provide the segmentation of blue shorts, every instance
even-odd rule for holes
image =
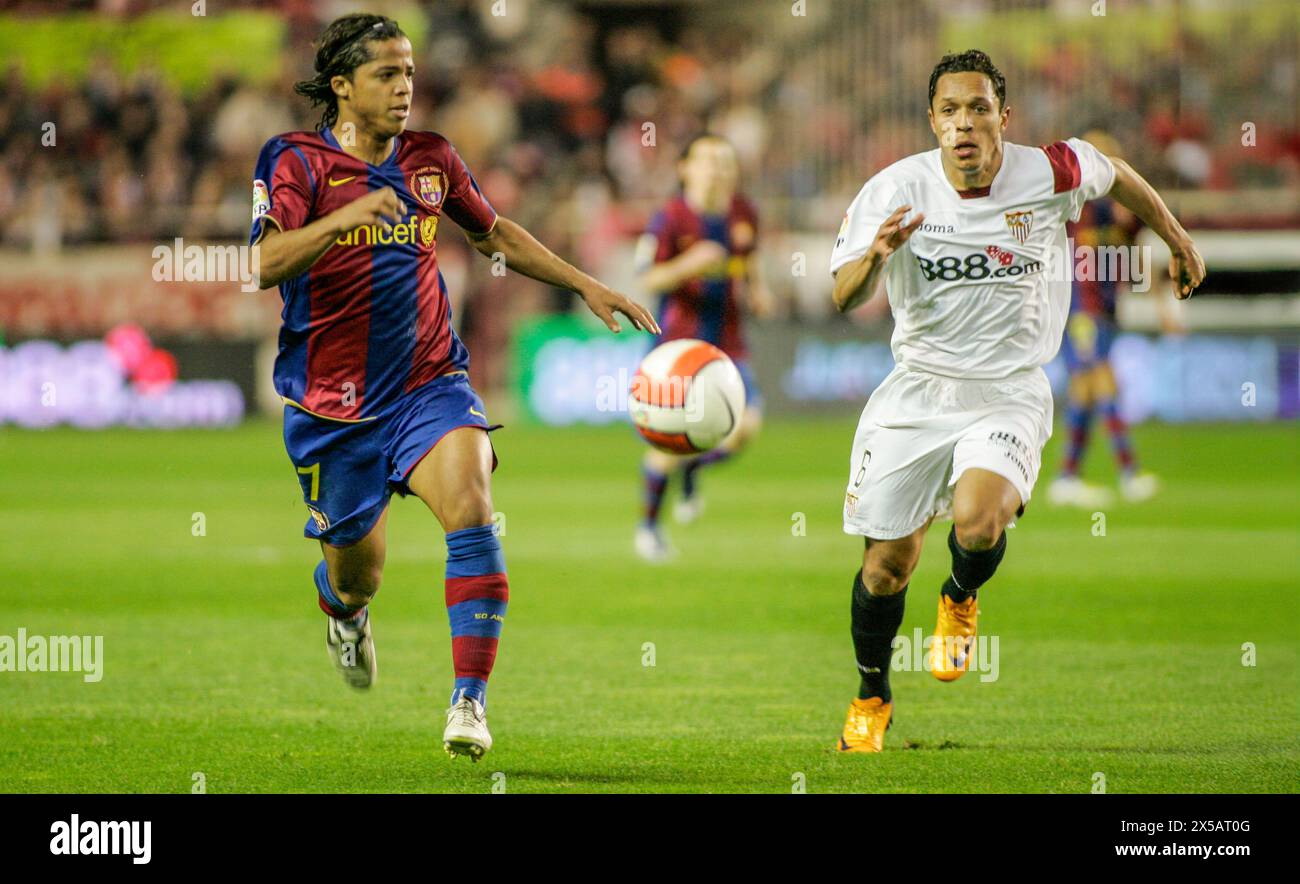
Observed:
[[[318,417],[288,404],[284,413],[284,437],[286,449],[297,471],[310,517],[303,535],[336,546],[352,545],[367,535],[385,509],[392,493],[408,494],[407,477],[424,456],[450,431],[461,427],[478,427],[491,432],[501,426],[488,424],[483,403],[463,373],[444,375],[404,395],[382,417],[362,422],[342,422]]]
[[[763,401],[761,392],[757,384],[756,378],[748,360],[733,360],[740,374],[744,385],[746,401],[746,407],[758,409],[762,408]]]
[[[1076,311],[1068,316],[1061,350],[1067,369],[1071,373],[1089,369],[1108,360],[1111,347],[1117,332],[1115,324],[1108,319]]]

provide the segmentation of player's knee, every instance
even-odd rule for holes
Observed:
[[[954,503],[953,520],[958,543],[966,550],[979,551],[989,549],[996,545],[1005,528],[1015,516],[1018,497],[1008,494],[1001,497],[985,495],[985,499],[959,497]]]
[[[910,563],[891,557],[880,557],[871,560],[864,564],[863,575],[863,583],[872,595],[894,595],[906,587],[910,579],[912,569]]]
[[[331,577],[332,588],[342,602],[351,607],[367,605],[377,592],[382,580],[382,568],[378,566],[367,567],[347,569],[349,571]]]
[[[685,459],[678,456],[671,455],[652,449],[647,449],[643,459],[643,464],[646,469],[659,474],[669,474],[681,466]]]
[[[441,517],[444,529],[448,533],[459,530],[490,524],[493,520],[493,512],[489,496],[485,492],[462,495],[444,505]]]
[[[1092,403],[1093,397],[1089,374],[1082,371],[1071,375],[1068,386],[1068,396],[1071,402],[1084,407],[1089,407]]]
[[[955,525],[957,540],[961,547],[972,552],[987,550],[996,545],[1009,519],[1005,519],[997,511],[983,510],[968,515],[964,518],[957,518]]]
[[[1096,397],[1101,398],[1112,398],[1117,395],[1117,384],[1111,366],[1107,361],[1098,366],[1095,374],[1093,390]]]

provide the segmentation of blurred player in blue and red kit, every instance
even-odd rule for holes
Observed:
[[[1158,489],[1157,477],[1139,470],[1126,423],[1119,413],[1117,384],[1110,360],[1110,349],[1118,332],[1117,301],[1126,282],[1118,279],[1074,279],[1069,313],[1061,350],[1069,375],[1067,422],[1069,432],[1060,473],[1048,488],[1049,501],[1058,504],[1071,504],[1088,508],[1107,505],[1113,497],[1108,489],[1087,483],[1078,475],[1095,417],[1103,420],[1110,435],[1112,449],[1120,475],[1120,491],[1128,501],[1148,500]],[[1083,204],[1080,220],[1067,226],[1067,235],[1075,248],[1085,247],[1091,250],[1132,247],[1142,226],[1140,219],[1109,197]],[[1110,156],[1120,155],[1119,144],[1105,132],[1091,131],[1083,138]],[[1153,292],[1165,331],[1176,329],[1169,298]],[[1099,272],[1104,262],[1098,256],[1096,263]]]
[[[327,649],[349,685],[367,689],[377,675],[368,605],[379,588],[385,556],[385,529],[389,496],[414,494],[428,506],[447,534],[445,597],[451,628],[455,680],[443,743],[450,755],[468,754],[476,760],[492,746],[485,715],[486,690],[509,597],[505,563],[493,525],[490,480],[496,461],[487,433],[495,428],[467,378],[468,353],[451,326],[451,308],[437,262],[436,233],[443,214],[460,226],[478,251],[525,275],[578,293],[612,331],[620,331],[614,312],[623,313],[637,329],[659,332],[650,313],[558,258],[512,221],[497,215],[451,144],[437,133],[406,131],[415,75],[411,45],[395,21],[381,16],[355,13],[335,20],[324,30],[315,59],[316,76],[294,89],[325,109],[319,130],[274,136],[261,151],[254,176],[251,243],[257,245],[261,287],[279,285],[284,304],[274,385],[284,401],[284,438],[310,513],[304,534],[319,540],[324,556],[313,574],[320,606],[328,616]]]
[[[678,456],[651,449],[645,453],[642,465],[644,492],[642,518],[635,535],[635,550],[645,560],[659,563],[672,555],[659,525],[660,508],[672,475],[679,472],[683,488],[674,513],[680,523],[691,522],[702,514],[702,499],[697,488],[699,469],[729,459],[757,434],[761,424],[761,398],[748,363],[742,320],[746,312],[761,316],[770,312],[770,300],[755,257],[758,220],[754,205],[737,191],[739,164],[733,145],[719,136],[704,133],[688,143],[678,163],[682,191],[654,216],[638,244],[636,264],[642,286],[652,295],[662,295],[657,321],[664,329],[656,344],[683,338],[701,339],[720,348],[735,362],[745,384],[746,409],[734,433],[717,448],[697,456]]]

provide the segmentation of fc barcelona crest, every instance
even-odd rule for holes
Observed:
[[[1024,245],[1032,229],[1033,211],[1014,211],[1004,213],[1005,220],[1009,230],[1019,243]]]
[[[327,516],[322,512],[308,505],[309,513],[318,530],[322,532],[327,531],[330,526],[330,522]]]
[[[423,167],[412,175],[409,187],[410,192],[431,209],[437,209],[445,195],[446,185],[446,180],[441,170],[435,167]]]

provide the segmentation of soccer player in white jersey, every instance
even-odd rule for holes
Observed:
[[[893,707],[888,677],[893,639],[903,617],[906,590],[932,519],[950,518],[951,575],[942,586],[928,665],[935,677],[950,682],[966,671],[976,639],[977,591],[992,576],[1006,551],[1006,528],[1029,501],[1054,416],[1051,390],[1042,366],[1053,358],[1060,345],[1070,299],[1070,281],[1059,269],[1065,256],[1067,222],[1078,219],[1083,202],[1108,194],[1139,217],[1169,245],[1176,297],[1187,298],[1204,278],[1204,264],[1191,239],[1153,188],[1124,161],[1108,157],[1078,138],[1034,148],[1002,141],[1010,117],[1004,78],[985,53],[973,50],[943,57],[930,76],[928,118],[939,148],[900,160],[870,178],[848,209],[832,254],[833,302],[841,312],[861,306],[884,284],[896,325],[891,343],[896,367],[873,393],[862,414],[853,443],[844,508],[844,532],[866,538],[861,568],[854,577],[851,630],[861,681],[839,742],[841,752],[880,752]]]

